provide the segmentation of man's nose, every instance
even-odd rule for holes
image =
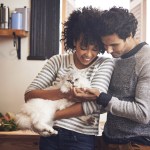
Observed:
[[[107,53],[111,54],[113,51],[113,50],[112,46],[105,46],[105,48],[107,52]]]

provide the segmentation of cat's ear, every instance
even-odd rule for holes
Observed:
[[[84,78],[86,78],[87,74],[85,71],[84,73],[80,73],[80,76]]]
[[[71,77],[75,75],[73,74],[77,73],[73,70],[71,70],[70,72],[69,70],[68,77]]]
[[[63,76],[59,76],[60,80],[64,79],[63,78]]]
[[[60,77],[60,81],[62,82],[67,78],[65,77],[67,76],[63,75],[61,76]]]

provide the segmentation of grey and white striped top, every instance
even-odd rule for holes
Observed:
[[[113,60],[111,58],[107,58],[99,56],[96,61],[87,68],[83,69],[77,69],[74,63],[73,54],[74,53],[70,53],[68,54],[56,55],[50,58],[44,66],[41,71],[29,86],[26,91],[26,93],[32,90],[39,89],[44,89],[49,86],[54,85],[54,83],[60,82],[59,81],[59,77],[66,73],[72,69],[73,69],[79,72],[79,71],[84,72],[86,73],[87,77],[91,82],[91,87],[95,87],[99,89],[102,92],[107,92],[111,77],[114,66]],[[97,124],[97,125],[93,127],[94,126],[85,125],[85,123],[78,118],[71,118],[69,119],[63,119],[55,121],[55,125],[64,128],[81,133],[89,135],[97,135],[98,133],[98,123]],[[86,115],[91,114],[97,118],[97,123],[98,121],[99,123],[99,117],[101,106],[97,105],[96,102],[84,102],[82,103],[83,109]]]

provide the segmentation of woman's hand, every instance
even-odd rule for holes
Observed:
[[[96,99],[100,94],[99,90],[95,88],[72,88],[71,91],[71,97],[69,99],[73,101],[79,102],[84,101],[92,101],[96,100]]]
[[[69,95],[71,94],[67,93],[62,93],[59,88],[54,87],[50,86],[52,87],[48,89],[48,88],[43,90],[41,89],[33,90],[25,94],[25,100],[26,102],[31,99],[34,98],[40,98],[44,99],[48,100],[46,99],[53,100],[58,100],[64,98],[65,98]]]

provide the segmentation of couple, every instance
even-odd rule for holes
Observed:
[[[107,119],[102,136],[103,140],[101,147],[102,150],[132,150],[137,149],[142,150],[146,150],[150,149],[150,85],[150,47],[144,42],[139,41],[134,38],[137,28],[137,20],[132,13],[125,9],[113,7],[109,10],[101,11],[95,8],[89,7],[84,7],[84,8],[73,11],[66,22],[64,24],[64,30],[62,34],[62,40],[64,43],[65,50],[70,52],[66,54],[58,55],[51,57],[41,71],[27,89],[25,95],[25,100],[27,101],[32,98],[41,98],[54,100],[64,98],[70,98],[79,102],[63,110],[55,112],[55,129],[59,131],[58,135],[47,137],[40,137],[40,150],[95,150],[95,137],[98,133],[98,124],[95,126],[85,125],[78,117],[78,116],[91,114],[98,120],[101,113],[107,112]],[[84,72],[87,74],[87,78],[91,81],[91,89],[78,89],[74,88],[67,94],[61,93],[59,89],[51,90],[41,90],[43,89],[53,84],[53,83],[58,76],[59,71],[66,73],[70,68],[80,72]],[[99,54],[103,54],[105,51],[113,56],[114,59],[103,57]]]

